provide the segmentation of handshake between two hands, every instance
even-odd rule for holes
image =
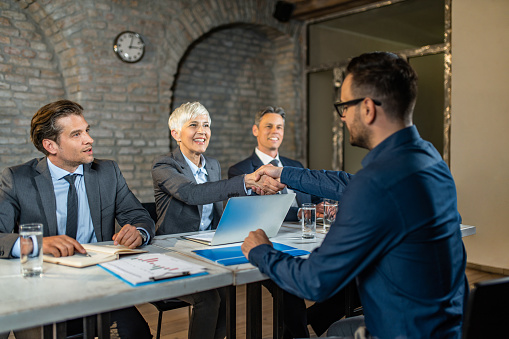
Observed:
[[[245,182],[246,188],[251,189],[256,193],[260,195],[266,195],[275,194],[283,189],[287,186],[279,181],[283,167],[276,167],[270,164],[261,167],[254,172],[245,176]]]

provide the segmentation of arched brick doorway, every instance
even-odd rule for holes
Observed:
[[[199,101],[209,110],[212,120],[212,136],[207,155],[218,159],[222,167],[222,177],[226,177],[228,167],[250,155],[256,145],[256,141],[251,132],[254,115],[258,110],[266,106],[283,106],[287,113],[285,136],[281,152],[290,157],[298,157],[302,146],[295,129],[301,113],[300,102],[300,79],[299,66],[294,53],[294,45],[288,36],[266,26],[256,25],[236,24],[216,28],[191,44],[179,64],[173,87],[171,110],[188,101]],[[170,148],[174,149],[176,145],[172,139]]]

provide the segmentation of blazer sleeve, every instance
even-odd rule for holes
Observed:
[[[138,228],[142,228],[147,231],[151,240],[155,234],[155,224],[150,215],[131,191],[128,186],[116,162],[112,162],[115,172],[116,180],[115,217],[120,226],[124,226],[126,223],[132,225]],[[108,182],[103,184],[108,185]]]
[[[164,156],[155,160],[152,170],[152,175],[154,183],[163,192],[189,205],[203,205],[225,200],[234,196],[246,196],[244,185],[244,176],[235,177],[231,179],[203,183],[198,185],[193,177],[189,177],[185,174],[181,165],[175,160],[167,156]]]
[[[19,211],[20,207],[17,201],[13,175],[11,168],[6,168],[3,172],[0,181],[0,233],[9,233],[13,232],[17,219],[18,221]]]
[[[0,259],[13,258],[11,255],[12,249],[14,245],[18,238],[18,234],[12,234],[0,233]]]
[[[18,237],[18,234],[12,234],[19,214],[19,206],[15,198],[16,195],[14,185],[12,172],[10,168],[8,168],[3,171],[0,181],[0,258],[10,258],[12,248]]]
[[[238,176],[249,173],[235,165],[234,165],[230,167],[228,171],[228,178],[232,178]]]
[[[330,199],[341,200],[343,193],[354,175],[343,171],[310,170],[310,169],[291,167],[285,167],[282,171],[280,181],[291,188],[308,194]]]

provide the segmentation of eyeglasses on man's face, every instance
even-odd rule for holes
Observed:
[[[341,101],[334,103],[334,105],[338,114],[340,117],[344,117],[344,112],[349,106],[353,106],[358,104],[367,98],[365,96],[364,98],[360,98],[342,102]],[[375,105],[380,106],[383,104],[379,101],[374,99],[371,99]]]

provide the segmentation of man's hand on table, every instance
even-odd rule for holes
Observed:
[[[245,238],[244,242],[241,247],[242,251],[246,258],[249,258],[249,253],[253,248],[263,244],[267,244],[271,246],[273,246],[273,245],[269,239],[264,231],[260,229],[259,229],[255,231],[251,231],[248,236],[248,237]]]
[[[112,240],[114,241],[114,245],[123,245],[132,249],[140,246],[143,244],[143,240],[138,229],[134,226],[129,224],[125,224],[119,232],[113,235]]]
[[[76,251],[82,254],[86,254],[86,251],[78,241],[66,235],[60,235],[56,236],[52,236],[44,237],[43,244],[43,254],[51,254],[55,257],[61,257],[70,256],[74,255],[75,250]]]

